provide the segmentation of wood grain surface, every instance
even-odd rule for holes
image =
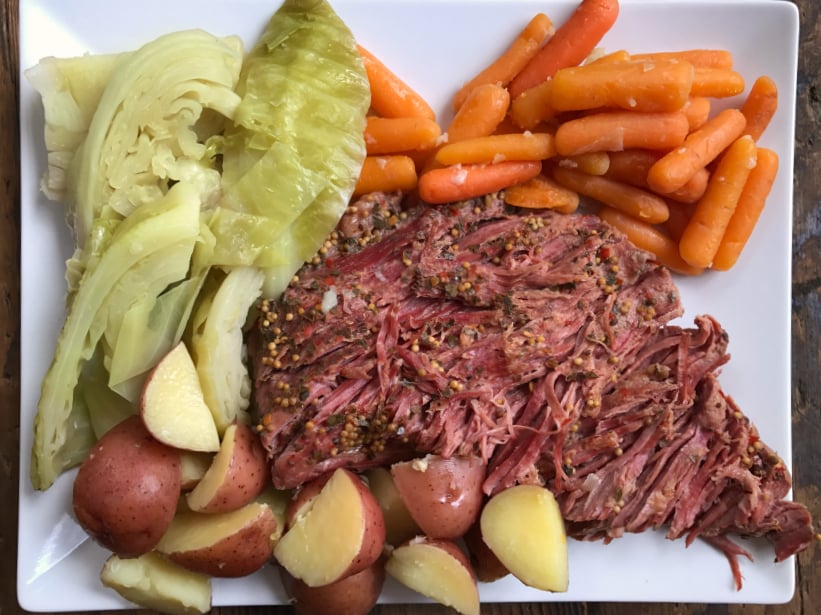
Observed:
[[[801,30],[797,101],[797,125],[795,149],[792,309],[792,378],[795,498],[808,506],[818,526],[821,515],[821,323],[821,19],[818,0],[794,0],[800,11]],[[20,327],[19,276],[20,218],[18,96],[18,0],[0,0],[0,221],[0,615],[22,612],[16,600],[17,517],[19,459]],[[790,603],[776,606],[744,605],[592,603],[486,604],[481,611],[487,615],[630,615],[638,613],[650,615],[808,615],[821,613],[821,551],[816,544],[797,558],[797,589]],[[454,612],[443,607],[390,605],[375,608],[376,615],[442,615]],[[279,615],[292,612],[289,607],[245,608],[214,608],[214,615],[238,615],[264,612]],[[776,32],[761,44],[778,44]]]

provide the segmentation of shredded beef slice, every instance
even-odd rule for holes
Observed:
[[[690,329],[667,324],[683,313],[676,287],[667,270],[597,217],[537,211],[525,215],[507,209],[497,195],[449,206],[403,210],[400,195],[374,194],[355,202],[315,261],[302,269],[279,301],[262,303],[260,320],[249,339],[255,379],[254,403],[275,486],[290,489],[336,467],[363,469],[427,454],[480,456],[489,466],[484,488],[488,495],[522,481],[546,484],[558,498],[571,537],[610,540],[625,533],[666,526],[670,538],[702,536],[726,554],[740,584],[736,557],[747,553],[722,537],[726,534],[765,535],[774,543],[778,560],[802,549],[813,539],[811,520],[803,507],[783,500],[791,485],[785,465],[759,438],[754,428],[717,384],[716,371],[728,360],[726,331],[711,317],[698,317]]]

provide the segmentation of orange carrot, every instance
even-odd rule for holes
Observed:
[[[510,83],[510,93],[513,98],[555,74],[558,69],[579,64],[587,57],[615,22],[619,12],[619,0],[583,0],[571,16],[556,31],[554,35],[528,63]]]
[[[510,117],[516,125],[525,130],[532,130],[540,123],[553,118],[557,113],[551,103],[552,79],[548,79],[543,82],[527,90],[512,100],[510,107]]]
[[[437,153],[435,157],[436,162],[444,165],[500,162],[506,160],[542,160],[555,156],[555,148],[553,135],[546,133],[531,133],[527,132],[499,135],[493,135],[464,140],[442,146]]]
[[[371,116],[366,119],[365,140],[367,154],[372,155],[396,153],[408,150],[432,148],[441,134],[441,129],[435,121],[425,118],[418,117],[386,118]]]
[[[757,150],[754,140],[748,134],[737,139],[720,158],[703,197],[698,203],[691,219],[684,231],[680,241],[679,250],[683,259],[694,267],[708,267],[713,261],[751,171],[756,164]]]
[[[610,156],[608,152],[590,152],[560,159],[557,164],[560,166],[567,168],[577,169],[587,174],[601,176],[606,174],[610,165]]]
[[[650,224],[657,224],[665,221],[669,215],[669,210],[665,201],[661,198],[648,192],[635,187],[598,176],[589,175],[573,169],[558,167],[553,168],[553,178],[561,185],[580,194],[591,198]]]
[[[661,225],[665,232],[678,244],[695,208],[694,204],[680,203],[669,203],[669,218]]]
[[[465,101],[472,90],[479,85],[490,83],[507,86],[513,77],[518,74],[539,50],[547,39],[556,31],[549,17],[542,13],[537,13],[514,40],[508,49],[493,62],[458,90],[453,100],[453,110],[457,111]]]
[[[690,94],[695,97],[703,97],[724,98],[734,96],[743,92],[745,88],[745,81],[741,74],[731,69],[696,67],[692,86]]]
[[[691,64],[675,60],[635,61],[591,64],[564,68],[557,71],[552,79],[551,106],[558,111],[585,110],[607,107],[615,107],[634,111],[657,112],[677,111],[683,108],[688,101],[695,71]]]
[[[705,167],[742,134],[746,121],[743,114],[737,109],[730,108],[722,111],[699,129],[689,134],[681,146],[669,152],[649,169],[647,179],[648,184],[653,190],[662,194],[667,194],[680,188],[695,175],[698,170]]]
[[[778,155],[772,150],[759,147],[757,151],[757,160],[755,168],[751,171],[738,200],[738,204],[731,218],[712,263],[713,269],[724,270],[730,269],[737,261],[744,247],[748,241],[763,210],[777,173],[779,165]]]
[[[463,200],[498,191],[514,184],[529,180],[541,173],[541,163],[534,161],[508,161],[495,164],[465,165],[457,165],[427,170],[420,176],[418,184],[419,195],[423,201],[434,204],[441,204]]]
[[[449,143],[492,134],[506,116],[510,103],[510,96],[505,88],[497,84],[483,84],[473,89],[455,115],[446,130],[448,144]]]
[[[626,50],[622,49],[613,52],[604,54],[594,58],[595,50],[588,58],[585,62],[585,64],[602,64],[611,63],[626,62],[631,60],[631,54]]]
[[[711,100],[705,97],[691,97],[682,110],[687,117],[690,127],[691,132],[700,128],[709,120],[711,109]]]
[[[745,134],[750,134],[754,140],[758,140],[770,122],[777,109],[778,103],[778,92],[776,83],[769,76],[761,76],[754,82],[746,99],[741,107],[741,111],[747,119]]]
[[[372,156],[367,156],[364,161],[353,195],[357,196],[374,192],[391,192],[399,190],[406,191],[411,190],[417,186],[417,176],[415,164],[412,158],[408,156],[397,155],[380,157]]]
[[[661,113],[651,113],[620,111],[608,111],[592,114],[565,122],[560,125],[555,135],[557,152],[561,155],[568,156],[594,151],[618,151],[631,148],[668,149],[678,146],[683,142],[689,129],[689,125],[685,115],[681,112]]]
[[[435,120],[435,113],[425,99],[402,80],[369,51],[360,45],[356,46],[362,58],[370,86],[371,94],[371,107],[379,114],[385,117],[420,117]]]
[[[504,190],[504,199],[507,204],[523,208],[540,209],[552,209],[566,214],[575,212],[579,204],[579,194],[564,187],[545,175],[541,174],[529,180],[513,185]]]
[[[605,175],[611,179],[627,183],[638,187],[650,189],[647,180],[649,169],[664,155],[660,152],[640,149],[632,149],[619,152],[610,152],[609,157],[609,166]],[[709,173],[706,168],[701,168],[681,187],[665,196],[670,199],[683,203],[692,203],[700,199],[706,189]]]
[[[694,67],[732,69],[734,61],[732,53],[730,51],[722,49],[691,49],[687,50],[654,52],[635,54],[631,57],[635,60],[657,61],[676,60],[691,63]]]
[[[599,217],[624,233],[634,245],[655,255],[659,263],[674,271],[689,275],[696,275],[702,272],[701,268],[694,267],[685,262],[679,254],[678,244],[655,227],[614,209],[604,206],[598,213]]]

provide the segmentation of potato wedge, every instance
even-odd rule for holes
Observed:
[[[374,607],[382,590],[385,578],[384,560],[380,558],[370,566],[359,572],[345,577],[329,585],[314,587],[310,587],[303,582],[290,576],[284,569],[280,568],[284,587],[292,602],[295,612],[299,615],[367,615]]]
[[[476,579],[466,556],[453,541],[417,537],[403,544],[392,551],[386,563],[386,571],[404,585],[441,604],[452,608],[463,615],[480,615],[480,601]]]
[[[386,529],[386,543],[395,546],[417,535],[422,535],[422,531],[409,512],[397,489],[390,471],[386,468],[378,467],[366,471],[365,475],[370,489],[378,501],[384,517]]]
[[[149,552],[139,557],[123,559],[116,555],[110,556],[106,561],[101,572],[101,580],[104,585],[115,590],[124,598],[142,607],[174,615],[189,615],[204,614],[211,610],[212,600],[211,578],[206,575],[190,571],[171,562],[155,552]]]
[[[564,522],[558,505],[552,493],[546,488],[535,485],[516,485],[496,494],[485,504],[480,517],[481,534],[484,541],[505,567],[524,584],[543,590],[558,592],[567,591],[569,580],[567,542]]]
[[[477,521],[468,531],[463,537],[463,539],[469,555],[469,561],[479,582],[492,582],[509,575],[509,571],[504,565],[487,545],[482,538],[480,525]]]

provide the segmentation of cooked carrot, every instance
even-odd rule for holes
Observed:
[[[689,130],[689,124],[684,114],[680,112],[662,113],[651,113],[620,111],[607,111],[588,115],[562,123],[557,130],[555,137],[557,152],[564,157],[592,151],[619,151],[632,148],[668,149],[681,145]]]
[[[693,267],[684,261],[679,254],[678,244],[655,227],[649,224],[609,207],[603,207],[598,213],[599,217],[624,233],[634,245],[655,255],[658,262],[674,271],[689,275],[696,275],[702,272],[702,268]]]
[[[453,110],[457,111],[465,101],[472,90],[479,85],[490,83],[507,86],[514,76],[519,73],[539,50],[547,39],[554,34],[555,30],[552,22],[548,16],[542,13],[537,13],[514,40],[509,48],[478,74],[459,89],[453,99]]]
[[[416,187],[417,181],[416,165],[410,156],[398,155],[394,156],[366,156],[354,192],[354,196],[375,192],[391,192],[399,190],[408,191]]]
[[[610,156],[608,152],[589,152],[560,159],[557,164],[563,167],[577,169],[587,174],[601,176],[606,174],[610,165]]]
[[[654,52],[635,54],[631,57],[636,60],[658,61],[675,60],[687,62],[696,67],[713,68],[732,69],[734,61],[732,53],[724,49],[691,49],[687,50]]]
[[[438,163],[445,165],[499,162],[506,160],[542,160],[555,156],[555,148],[553,135],[546,133],[532,133],[527,132],[499,135],[493,135],[464,140],[442,146],[436,154],[435,159]]]
[[[755,142],[748,134],[737,139],[721,156],[704,195],[697,205],[690,221],[682,234],[679,249],[682,258],[694,267],[708,267],[713,261],[751,171],[756,165],[757,150]]]
[[[561,185],[580,194],[591,198],[650,224],[657,224],[665,221],[669,215],[668,207],[663,199],[644,190],[599,176],[588,175],[580,171],[556,166],[553,170],[553,178]]]
[[[551,103],[552,79],[548,79],[543,82],[527,90],[512,100],[510,107],[510,117],[516,125],[525,130],[532,130],[540,123],[552,119],[558,112],[553,108]]]
[[[631,61],[624,62],[599,63],[563,68],[557,71],[552,79],[551,106],[558,111],[585,110],[607,107],[615,107],[634,111],[657,112],[677,111],[683,108],[688,100],[694,77],[694,70],[692,64],[675,60]]]
[[[678,244],[695,208],[694,204],[680,203],[669,203],[669,218],[661,225],[665,232]]]
[[[605,177],[643,188],[649,188],[647,177],[650,168],[663,156],[662,152],[640,149],[632,149],[619,152],[610,152],[609,157],[609,165]],[[692,203],[700,199],[706,189],[709,173],[706,168],[701,168],[682,186],[676,190],[663,196],[682,203]]]
[[[731,69],[696,67],[690,94],[695,97],[703,97],[724,98],[734,96],[743,92],[745,88],[745,81],[741,74]]]
[[[711,102],[709,98],[703,97],[691,97],[682,109],[688,120],[690,127],[690,131],[692,132],[702,127],[709,119],[711,111]]]
[[[657,161],[648,171],[647,183],[653,190],[662,194],[668,194],[680,188],[696,174],[698,170],[704,168],[741,135],[746,123],[744,116],[738,109],[729,108],[722,111],[709,121],[701,128],[689,134],[681,146],[674,149]]]
[[[372,155],[396,153],[408,150],[433,148],[441,134],[441,129],[435,121],[425,118],[418,117],[386,118],[371,116],[366,119],[365,140],[367,154]]]
[[[527,64],[510,83],[509,90],[513,98],[555,74],[558,69],[579,64],[587,57],[615,22],[619,12],[619,0],[583,0],[572,14],[556,31],[554,35]]]
[[[759,147],[757,151],[757,159],[755,168],[751,171],[738,200],[738,204],[731,218],[712,263],[713,269],[724,270],[730,269],[737,261],[744,247],[748,241],[763,210],[768,196],[775,180],[779,165],[778,155],[772,150]]]
[[[552,209],[566,214],[575,212],[579,204],[579,196],[576,192],[563,187],[550,177],[541,174],[531,179],[511,186],[504,190],[504,199],[507,204],[523,208]]]
[[[586,64],[604,64],[611,63],[626,62],[631,60],[631,54],[626,50],[623,49],[604,54],[597,57],[592,57],[595,53],[595,49],[584,63]]]
[[[777,86],[773,79],[767,76],[761,76],[754,82],[746,99],[740,108],[747,120],[745,134],[750,134],[754,140],[758,140],[768,126],[778,107],[778,93]]]
[[[482,84],[472,90],[451,121],[446,130],[448,144],[449,143],[492,134],[506,116],[510,103],[510,96],[505,88],[497,84]]]
[[[371,107],[380,115],[393,118],[404,117],[420,117],[435,120],[436,116],[434,111],[425,99],[400,78],[367,49],[358,44],[358,49],[363,62],[370,86],[371,96]]]
[[[515,123],[510,116],[509,113],[496,128],[492,134],[500,135],[503,134],[513,134],[522,132],[522,128]]]
[[[426,171],[419,177],[418,188],[421,199],[432,204],[443,204],[467,199],[498,191],[512,185],[531,179],[541,172],[541,162],[533,161],[508,161],[495,164],[459,165],[437,168]]]

